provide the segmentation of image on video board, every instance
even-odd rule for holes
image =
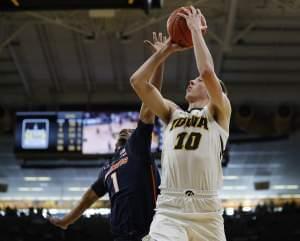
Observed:
[[[24,119],[22,123],[22,140],[21,145],[23,149],[46,149],[48,148],[49,136],[49,120],[47,119]]]
[[[83,134],[82,151],[83,154],[106,154],[113,153],[115,149],[115,145],[117,141],[118,135],[121,129],[132,129],[136,128],[139,116],[139,112],[118,112],[116,113],[85,113],[83,121],[83,129],[82,136]],[[158,151],[160,144],[160,129],[158,125],[156,125],[153,132],[152,137],[152,151]]]

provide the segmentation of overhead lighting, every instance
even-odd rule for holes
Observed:
[[[233,190],[233,187],[231,186],[223,186],[223,190]]]
[[[278,190],[282,190],[286,189],[291,190],[295,190],[299,188],[299,185],[274,185],[273,184],[272,189]]]
[[[223,190],[246,190],[247,188],[247,186],[223,186]]]
[[[283,194],[285,195],[280,195],[280,198],[289,198],[287,199],[292,198],[293,198],[293,195],[287,194]]]
[[[239,176],[224,176],[223,179],[226,180],[235,180],[239,179]]]
[[[234,215],[234,208],[227,208],[225,209],[226,215],[230,216]]]
[[[286,188],[289,189],[297,189],[300,187],[297,185],[287,185]]]
[[[27,181],[37,181],[37,177],[24,177],[24,180]]]
[[[18,190],[21,191],[29,191],[29,188],[21,187],[19,187]]]
[[[73,192],[77,192],[86,191],[87,189],[87,187],[69,187],[68,190]]]
[[[86,210],[83,215],[87,217],[89,217],[93,215],[99,214],[104,215],[110,214],[110,208],[98,208],[100,209],[96,208],[98,209],[92,208],[90,208]]]
[[[244,206],[242,209],[243,212],[249,212],[253,209],[252,208],[248,206]]]
[[[110,208],[100,208],[99,211],[101,215],[106,215],[110,214],[111,211]]]
[[[223,186],[223,190],[233,190],[233,186]]]
[[[283,185],[276,185],[272,186],[272,189],[281,190],[281,189],[285,189],[285,186]]]
[[[25,179],[23,180],[28,181],[46,181],[44,182],[48,181],[51,181],[51,177],[43,176],[36,177],[34,176],[28,176],[23,178]]]
[[[24,192],[36,192],[43,191],[43,188],[39,187],[19,187],[18,190]]]
[[[236,186],[235,189],[238,190],[246,190],[247,188],[247,186]]]
[[[79,200],[82,198],[79,196],[63,196],[65,197],[60,198],[65,201]]]

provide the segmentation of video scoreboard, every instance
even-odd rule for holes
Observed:
[[[106,156],[114,153],[119,131],[125,128],[134,129],[137,124],[139,116],[139,112],[16,112],[15,142],[15,152],[18,157],[24,159],[51,159],[55,158],[62,159],[74,158],[78,159],[85,158],[96,158],[100,156]],[[156,121],[152,137],[152,152],[159,152],[161,149],[162,138],[161,129],[161,123]]]

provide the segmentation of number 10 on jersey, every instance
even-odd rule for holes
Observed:
[[[177,135],[176,143],[174,147],[175,150],[180,150],[184,148],[186,150],[194,150],[198,148],[200,141],[202,136],[201,133],[195,132],[188,133],[186,132],[182,132]]]

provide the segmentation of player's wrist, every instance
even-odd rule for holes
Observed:
[[[168,46],[164,46],[158,51],[158,55],[162,58],[165,58],[169,56],[172,52],[171,48]]]
[[[189,27],[191,28],[190,29],[191,33],[194,33],[201,34],[202,36],[203,32],[202,27],[201,26],[197,26],[193,25]]]

